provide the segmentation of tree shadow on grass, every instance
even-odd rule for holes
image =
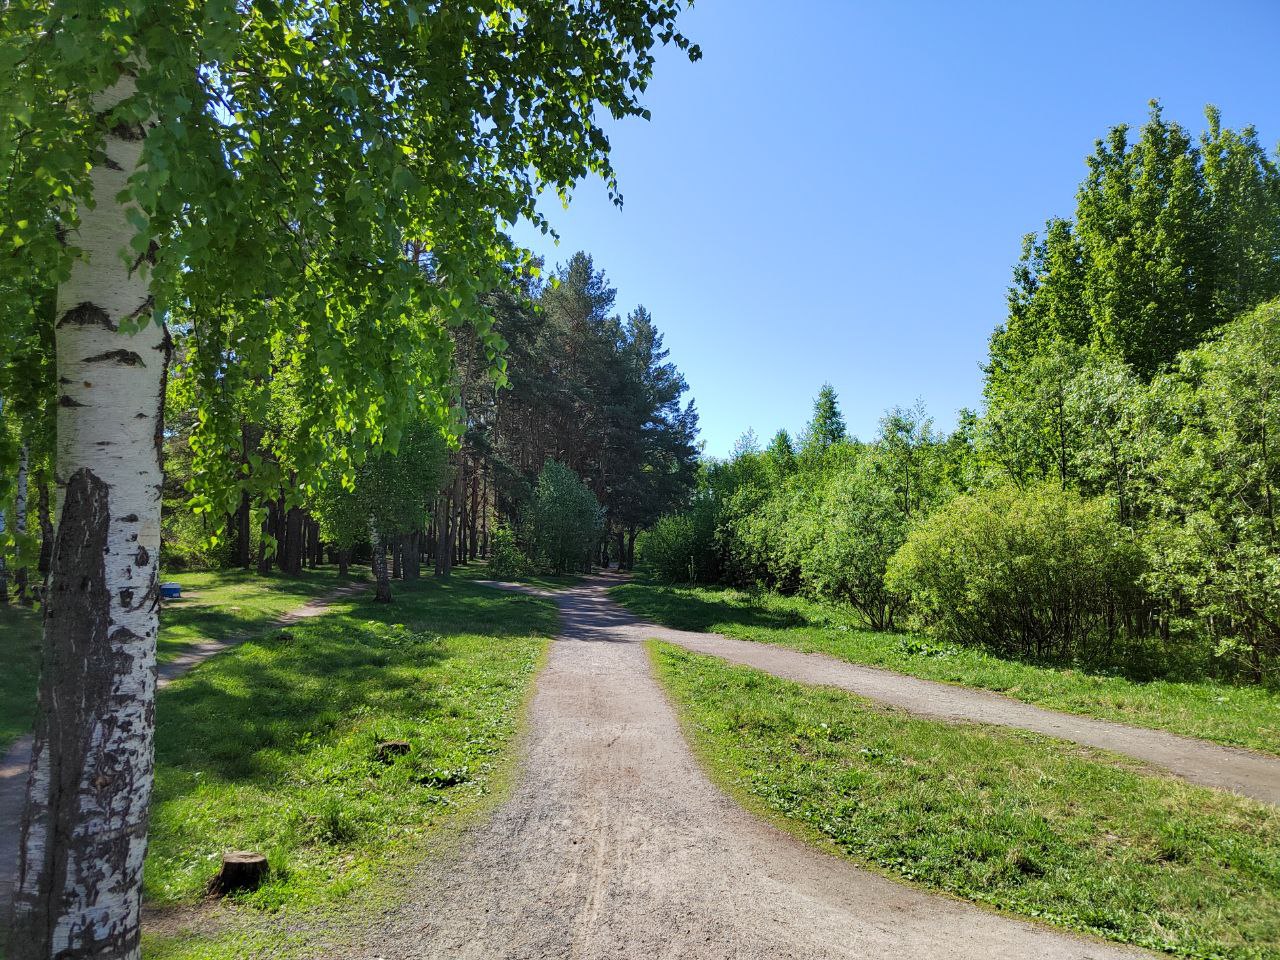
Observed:
[[[379,716],[409,720],[438,713],[441,701],[421,682],[421,670],[440,666],[453,656],[440,636],[466,632],[501,639],[550,632],[555,622],[554,609],[544,601],[530,600],[531,609],[504,607],[503,600],[473,585],[424,581],[397,587],[398,600],[390,605],[359,602],[341,614],[295,624],[208,661],[161,693],[158,700],[157,761],[160,766],[226,782],[270,782],[289,775],[292,764],[375,706]]]

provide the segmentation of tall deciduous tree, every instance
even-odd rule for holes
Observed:
[[[197,4],[11,0],[0,20],[0,158],[4,159],[0,252],[27,280],[25,302],[39,302],[32,287],[56,287],[59,519],[49,584],[44,665],[11,942],[18,958],[138,956],[141,877],[151,785],[163,412],[171,316],[191,324],[202,412],[195,437],[196,473],[209,481],[200,495],[222,515],[240,499],[222,466],[240,453],[244,387],[271,377],[282,343],[299,381],[300,424],[280,456],[304,478],[327,462],[351,464],[349,451],[398,441],[401,425],[435,402],[451,364],[447,327],[471,323],[494,357],[500,347],[480,295],[506,281],[505,265],[526,261],[504,228],[522,217],[547,227],[533,203],[544,188],[565,195],[582,176],[597,172],[616,188],[597,114],[646,115],[638,99],[652,71],[654,44],[668,40],[698,54],[674,29],[679,2],[430,3],[359,7],[319,0]]]

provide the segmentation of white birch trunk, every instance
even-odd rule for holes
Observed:
[[[16,958],[92,957],[108,960],[139,957],[141,882],[153,772],[155,649],[158,624],[157,564],[160,542],[161,447],[164,393],[170,348],[167,331],[151,322],[130,337],[118,332],[122,322],[151,316],[149,260],[132,255],[127,244],[134,232],[117,197],[140,162],[144,127],[116,126],[105,135],[105,151],[90,171],[95,207],[79,204],[80,229],[68,240],[82,252],[57,294],[56,358],[59,387],[56,457],[57,525],[46,601],[44,659],[15,898],[12,948]],[[92,103],[101,118],[135,91],[134,78],[126,74]]]

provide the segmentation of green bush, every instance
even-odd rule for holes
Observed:
[[[592,553],[599,540],[603,528],[601,508],[594,495],[571,469],[555,461],[548,461],[539,475],[531,508],[534,550],[539,560],[554,574],[589,569]]]
[[[902,599],[884,586],[887,563],[905,540],[908,520],[884,475],[868,457],[856,466],[833,476],[821,493],[809,549],[801,559],[805,587],[817,596],[849,604],[858,609],[875,629],[892,629]]]
[[[641,534],[637,544],[639,560],[660,580],[672,583],[712,583],[717,579],[719,567],[715,547],[716,520],[714,504],[709,497],[702,497],[686,512],[662,517],[651,529]]]
[[[171,504],[166,501],[162,519],[162,557],[166,570],[213,570],[234,566],[233,541],[229,528],[216,542],[211,540],[212,531],[203,516],[195,513],[183,502]]]
[[[490,547],[490,556],[488,564],[490,572],[494,577],[501,579],[517,579],[527,575],[531,568],[530,560],[520,548],[512,530],[505,526],[499,526],[491,532]]]
[[[1138,584],[1144,572],[1143,554],[1129,531],[1114,520],[1114,505],[1105,499],[1082,499],[1078,494],[1047,484],[1024,490],[1005,487],[957,497],[915,527],[889,563],[886,580],[889,588],[911,599],[914,624],[944,641],[989,647],[1004,654],[1102,665],[1125,658],[1119,649],[1130,636],[1143,631],[1144,601]]]
[[[1181,356],[1174,370],[1152,383],[1150,462],[1140,499],[1150,515],[1147,537],[1151,567],[1148,581],[1153,591],[1170,605],[1172,623],[1178,633],[1207,635],[1214,654],[1256,682],[1280,683],[1276,662],[1280,661],[1280,303],[1265,304],[1224,327],[1220,335]]]

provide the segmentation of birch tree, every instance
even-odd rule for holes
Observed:
[[[596,173],[618,194],[599,115],[648,116],[640,102],[661,41],[698,53],[675,29],[680,0],[353,4],[331,0],[253,0],[183,4],[114,0],[8,0],[0,18],[0,259],[4,285],[25,291],[19,302],[4,308],[15,324],[56,326],[57,522],[46,609],[44,661],[10,943],[17,958],[139,956],[141,876],[152,781],[163,401],[172,321],[190,331],[201,422],[192,440],[201,506],[223,517],[248,483],[280,486],[279,471],[232,472],[241,420],[285,339],[300,383],[300,427],[271,463],[288,465],[302,483],[325,463],[351,468],[357,450],[397,444],[402,424],[440,404],[450,378],[449,327],[472,325],[499,379],[501,344],[481,306],[483,295],[531,258],[508,239],[508,226],[523,218],[550,229],[534,204],[544,190],[566,198],[580,178]],[[52,319],[35,309],[41,287],[58,290]]]

